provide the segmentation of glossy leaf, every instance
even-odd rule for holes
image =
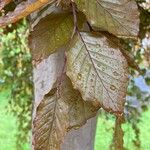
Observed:
[[[82,32],[75,36],[70,45],[69,49],[67,53],[67,74],[70,78],[73,84],[74,88],[80,91],[84,100],[89,101],[98,101],[105,110],[114,112],[118,113],[122,113],[124,108],[123,108],[125,100],[126,90],[127,85],[128,81],[128,67],[127,62],[117,46],[113,43],[112,39],[113,37],[108,38],[101,34],[93,34]]]
[[[30,45],[33,58],[33,60],[37,61],[41,61],[43,59],[47,57],[52,53],[54,52],[59,48],[65,46],[70,39],[73,32],[74,25],[72,13],[70,12],[63,12],[59,13],[55,12],[52,12],[52,13],[41,20],[34,28],[30,35],[29,42],[30,40]],[[82,26],[82,22],[84,22],[84,19],[81,14],[80,17],[81,18],[83,19],[79,21],[79,26]]]
[[[117,36],[124,37],[136,37],[138,33],[139,23],[138,13],[138,9],[135,1],[133,0],[88,0],[75,0],[76,3],[80,11],[81,10],[85,14],[88,20],[92,26],[100,30],[104,30],[109,32]]]
[[[62,83],[60,90],[60,96],[58,93],[57,89],[55,88],[50,91],[44,98],[40,104],[37,109],[36,117],[33,124],[34,126],[33,132],[34,142],[34,149],[37,150],[56,150],[60,149],[60,145],[66,133],[72,128],[78,128],[87,122],[85,121],[90,118],[95,116],[98,109],[99,109],[99,105],[94,105],[93,106],[91,102],[86,102],[82,100],[80,93],[72,88],[71,82],[66,76]]]

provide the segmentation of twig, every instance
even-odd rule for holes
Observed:
[[[72,9],[73,13],[74,21],[74,27],[73,32],[71,37],[72,39],[78,29],[77,22],[76,8],[75,4],[73,0],[71,0]]]
[[[9,24],[12,23],[14,23],[19,20],[22,19],[22,18],[27,16],[33,12],[40,8],[46,4],[50,2],[51,4],[55,2],[57,0],[44,0],[40,1],[42,0],[38,0],[34,2],[32,2],[24,1],[17,6],[13,12],[10,12],[4,16],[0,17],[0,27],[4,27]]]
[[[0,11],[8,4],[13,0],[0,0]]]

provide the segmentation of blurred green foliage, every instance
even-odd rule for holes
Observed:
[[[134,147],[135,148],[128,147],[125,143],[124,147],[128,150],[132,149],[141,150],[146,150],[150,149],[150,147],[148,148],[149,145],[145,145],[145,147],[143,147],[143,142],[141,139],[141,133],[143,137],[144,140],[144,135],[148,137],[149,136],[150,138],[150,134],[146,133],[143,128],[144,127],[146,131],[146,127],[145,123],[149,121],[145,119],[142,125],[142,116],[147,110],[149,113],[150,99],[150,86],[149,88],[150,82],[150,52],[150,16],[150,12],[148,8],[147,10],[147,4],[145,0],[137,0],[137,3],[139,7],[140,13],[140,30],[138,40],[131,40],[131,39],[122,41],[124,42],[125,47],[133,57],[135,62],[140,69],[140,72],[133,68],[129,68],[130,72],[130,80],[127,93],[125,108],[125,116],[126,124],[128,123],[132,129],[132,133],[134,136],[131,141]],[[149,43],[144,41],[149,39]],[[126,139],[131,137],[126,137],[124,138]],[[126,136],[126,129],[125,131],[125,136]]]
[[[138,128],[140,132],[139,137],[140,143],[140,147],[136,147],[138,146],[135,143],[137,134],[135,133],[131,123],[130,122],[126,122],[122,127],[124,132],[124,150],[149,150],[150,148],[149,142],[150,134],[150,128],[149,124],[150,116],[150,109],[147,109],[149,110],[142,113],[140,118],[140,122],[137,122],[137,128]],[[95,142],[95,149],[93,150],[108,150],[112,149],[110,147],[113,142],[113,132],[115,122],[115,118],[113,115],[109,115],[107,114],[103,111],[101,111],[99,117],[98,117],[96,133]]]
[[[6,30],[0,30],[0,35],[1,33],[0,39],[1,49],[0,47],[1,55],[1,66],[2,70],[0,74],[1,74],[1,88],[6,89],[11,89],[11,96],[9,99],[9,105],[7,105],[7,111],[13,113],[13,115],[17,117],[17,122],[18,132],[16,132],[17,139],[16,142],[17,149],[20,150],[23,143],[29,142],[29,134],[31,127],[31,112],[33,95],[32,84],[32,70],[31,57],[27,44],[28,31],[26,21],[23,21],[17,25],[17,28],[13,29],[12,32],[7,33],[7,35],[5,34]]]
[[[15,136],[18,131],[17,128],[16,124],[17,122],[18,121],[16,116],[15,116],[11,113],[7,113],[7,111],[6,107],[8,104],[9,99],[11,95],[10,96],[11,92],[10,94],[10,89],[6,89],[8,90],[2,90],[4,91],[0,92],[0,150],[16,150],[16,143],[17,137]],[[30,150],[30,147],[29,142],[27,143],[22,143],[20,150]]]

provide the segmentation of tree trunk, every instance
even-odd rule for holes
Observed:
[[[43,96],[49,92],[52,88],[58,77],[60,76],[62,69],[61,69],[64,64],[64,52],[65,51],[61,50],[56,53],[51,55],[46,59],[44,60],[34,68],[34,77],[35,97],[34,108],[33,115],[33,119],[37,111],[35,111],[40,102],[43,98]],[[61,150],[93,150],[94,148],[94,142],[96,123],[96,117],[89,120],[88,121],[84,126],[77,130],[71,130],[66,136],[61,146]]]
[[[65,138],[64,142],[61,147],[61,150],[94,150],[94,141],[95,137],[96,121],[96,117],[93,118],[88,120],[86,124],[84,126],[77,130],[73,130],[69,132]]]

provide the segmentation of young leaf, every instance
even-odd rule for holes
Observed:
[[[55,88],[50,91],[44,98],[40,104],[37,109],[36,117],[33,124],[34,128],[33,129],[34,146],[34,150],[56,150],[60,149],[60,145],[64,137],[68,130],[74,127],[79,127],[86,123],[86,120],[90,118],[95,116],[98,109],[99,109],[99,105],[97,106],[92,105],[92,103],[83,101],[79,92],[78,91],[73,89],[72,86],[71,82],[66,76],[62,83],[60,90],[60,94],[59,96],[56,88]]]
[[[71,42],[69,49],[67,53],[67,74],[70,78],[73,84],[74,88],[80,91],[84,100],[89,101],[98,101],[105,110],[114,112],[118,113],[122,113],[124,108],[123,108],[125,100],[126,91],[128,80],[128,67],[127,62],[117,46],[114,45],[111,40],[112,37],[108,38],[101,34],[99,35],[82,32],[77,34]]]
[[[106,0],[75,0],[76,3],[79,9],[79,10],[83,11],[87,18],[90,24],[94,27],[98,29],[107,31],[117,36],[122,37],[136,37],[138,33],[139,24],[138,9],[135,1],[133,0],[112,0],[114,1]]]
[[[33,60],[38,61],[39,61],[45,58],[55,51],[59,48],[66,45],[67,43],[71,38],[71,37],[73,30],[74,25],[72,13],[70,12],[62,12],[58,13],[56,12],[52,12],[52,13],[41,20],[40,21],[34,28],[32,32],[30,34],[29,40],[32,54],[33,58]],[[81,28],[83,21],[84,23],[84,16],[83,18],[81,14],[79,14],[79,25]]]

